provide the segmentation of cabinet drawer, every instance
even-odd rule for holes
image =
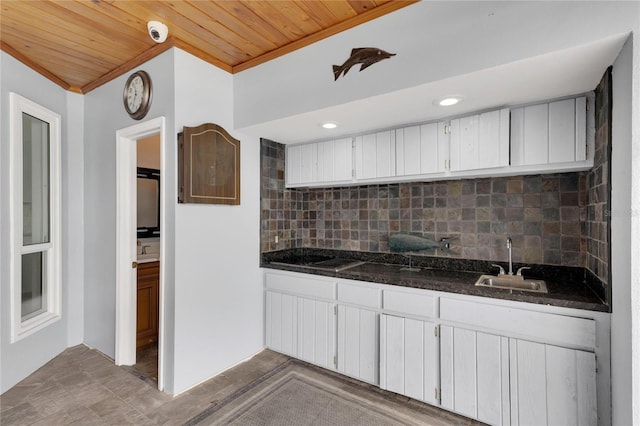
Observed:
[[[376,288],[370,288],[359,286],[343,283],[338,283],[338,289],[337,297],[339,301],[349,303],[375,308],[380,308],[382,304],[381,301],[381,290]]]
[[[407,292],[394,291],[390,290],[385,290],[383,293],[383,309],[391,311],[428,317],[437,317],[438,309],[437,310],[438,297]]]
[[[596,325],[594,320],[582,318],[517,309],[501,306],[452,299],[442,298],[440,302],[440,319],[468,324],[474,327],[498,330],[501,335],[522,336],[536,340],[583,347],[595,348]]]
[[[266,288],[272,290],[277,290],[307,296],[328,299],[335,299],[335,283],[307,278],[303,276],[283,275],[267,273],[265,280]]]

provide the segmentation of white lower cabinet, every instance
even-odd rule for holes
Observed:
[[[441,385],[441,406],[464,415],[494,425],[509,424],[510,419],[509,394],[509,351],[508,338],[461,328],[442,325],[440,329],[440,363]]]
[[[509,339],[510,349],[509,353],[510,369],[511,425],[598,425],[596,391],[596,362],[594,353],[517,339]]]
[[[331,303],[299,297],[298,300],[298,327],[297,325],[298,337],[297,339],[298,345],[297,357],[305,361],[330,369],[335,369],[335,323],[335,305]]]
[[[610,424],[608,376],[596,375],[596,352],[602,356],[599,365],[607,375],[609,318],[607,314],[557,309],[530,310],[531,305],[520,308],[519,302],[489,302],[471,297],[450,298],[425,290],[401,289],[395,286],[350,282],[338,282],[305,274],[285,273],[267,273],[265,278],[266,292],[266,344],[268,348],[344,374],[394,392],[494,425],[583,425]]]
[[[266,292],[266,343],[267,347],[276,351],[295,357],[297,356],[298,322],[297,310],[298,306],[298,297],[274,292]]]
[[[383,314],[380,318],[380,388],[433,404],[438,404],[439,373],[438,368],[438,341],[436,335],[436,325],[431,322],[418,320]]]
[[[306,361],[326,368],[335,369],[335,305],[331,303],[269,291],[266,294],[266,344],[268,348]]]
[[[342,305],[338,305],[337,360],[337,370],[347,375],[372,384],[378,385],[378,350],[379,340],[378,320],[379,314],[373,311],[356,307]]]
[[[440,359],[442,407],[490,424],[503,425],[597,425],[596,376],[595,354],[589,352],[479,332],[458,327],[441,326]]]

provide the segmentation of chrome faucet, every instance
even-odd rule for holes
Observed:
[[[509,237],[507,237],[508,260],[509,265],[508,270],[508,275],[514,275],[513,271],[512,258],[512,239]]]
[[[508,272],[505,272],[505,269],[500,265],[496,264],[492,264],[492,266],[499,268],[499,276],[506,276],[510,278],[522,280],[524,277],[521,271],[531,269],[531,267],[524,266],[519,268],[514,276],[513,268],[512,255],[512,239],[509,237],[507,237],[508,261]]]

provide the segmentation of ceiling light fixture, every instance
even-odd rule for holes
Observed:
[[[322,127],[326,129],[333,129],[337,127],[338,126],[337,123],[333,122],[325,122],[321,124]]]
[[[457,98],[452,98],[447,98],[440,100],[439,105],[442,106],[451,106],[457,104],[460,100]]]
[[[463,98],[462,96],[456,95],[446,95],[448,96],[440,97],[433,101],[433,105],[446,107],[455,105],[459,103]]]

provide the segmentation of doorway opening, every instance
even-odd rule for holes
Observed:
[[[165,187],[164,181],[165,119],[161,117],[116,131],[117,176],[116,263],[116,365],[132,366],[146,377],[157,382],[159,390],[163,390],[164,276],[164,235]],[[138,194],[144,199],[139,202]]]
[[[136,205],[137,237],[136,246],[137,261],[136,304],[136,362],[133,367],[137,373],[147,379],[157,383],[158,379],[159,281],[160,257],[160,181],[161,173],[160,150],[160,133],[136,140],[136,171],[137,201]]]

